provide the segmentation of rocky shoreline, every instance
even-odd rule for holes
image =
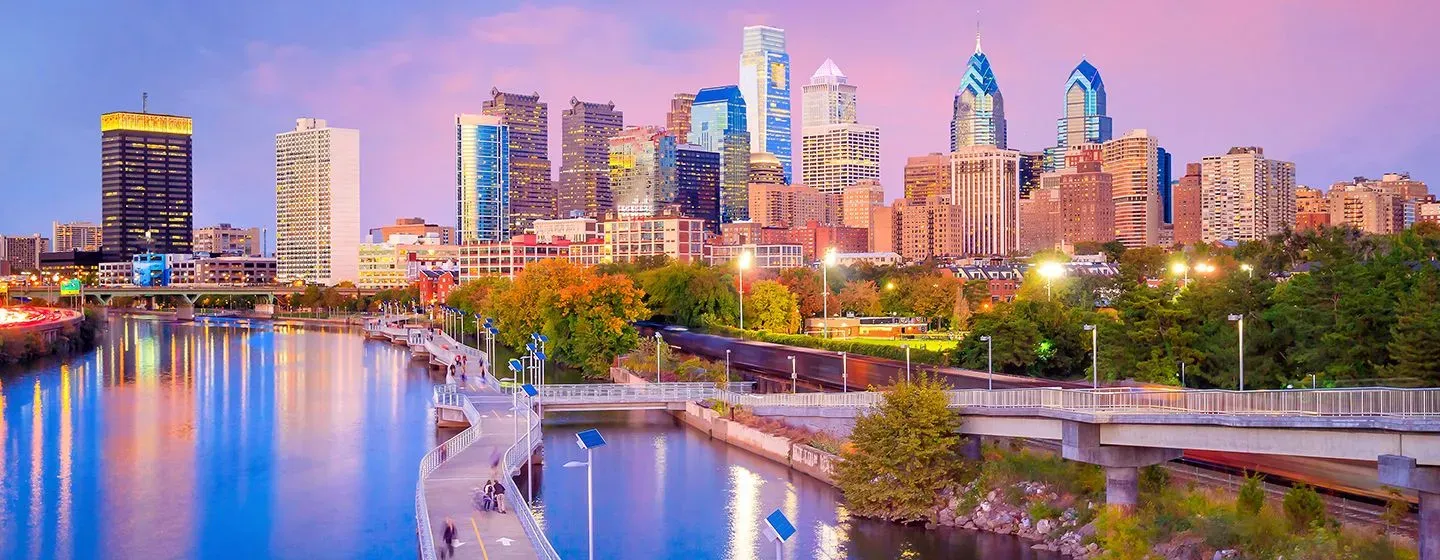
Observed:
[[[948,491],[940,497],[939,503],[926,527],[950,527],[989,532],[1004,535],[1012,535],[1036,542],[1031,549],[1056,552],[1069,557],[1084,560],[1099,553],[1097,544],[1084,542],[1095,533],[1094,522],[1080,525],[1081,511],[1078,504],[1065,509],[1053,518],[1032,519],[1027,509],[1006,503],[1002,495],[1002,489],[992,489],[972,507],[967,507],[965,496],[975,491],[974,482],[959,491]],[[1014,483],[1013,488],[1029,499],[1043,500],[1049,503],[1061,501],[1063,496],[1047,485],[1037,482]],[[1098,507],[1092,502],[1086,502],[1082,508],[1090,510]]]

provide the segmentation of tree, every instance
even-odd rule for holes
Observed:
[[[744,302],[748,327],[755,329],[789,334],[799,331],[802,321],[796,297],[780,282],[769,280],[761,280],[752,284],[749,293]]]
[[[645,292],[647,304],[657,317],[688,326],[702,326],[706,324],[734,324],[738,309],[732,277],[723,270],[701,264],[672,263],[666,266],[645,271],[636,275],[636,281]]]
[[[871,281],[853,281],[845,284],[837,295],[838,310],[842,313],[847,312],[852,312],[859,316],[875,316],[881,314],[881,307],[879,291],[875,283]]]
[[[646,316],[647,310],[643,302],[644,295],[628,277],[620,275],[596,275],[590,272],[582,282],[565,287],[558,291],[555,305],[547,315],[546,331],[553,332],[553,353],[559,361],[581,367],[588,376],[603,377],[616,357],[632,350],[637,345],[638,335],[631,323]]]
[[[1427,267],[1413,289],[1400,300],[1396,310],[1397,318],[1390,331],[1391,339],[1387,347],[1394,362],[1387,370],[1387,377],[1422,379],[1428,387],[1440,383],[1440,283],[1435,270]]]
[[[782,270],[776,280],[783,285],[796,297],[799,312],[802,317],[812,317],[818,315],[822,309],[821,275],[811,268],[793,268]]]
[[[938,328],[948,327],[953,317],[957,297],[960,297],[961,282],[953,276],[931,273],[907,279],[900,287],[908,301],[908,308],[916,315],[924,317],[933,325]]]
[[[857,418],[851,437],[851,446],[843,452],[835,471],[836,482],[844,494],[850,511],[859,515],[901,522],[924,521],[932,512],[938,495],[956,477],[962,464],[959,454],[959,416],[949,408],[945,384],[922,372],[915,383],[900,382],[886,389],[882,401],[874,412]]]

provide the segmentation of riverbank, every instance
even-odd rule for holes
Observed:
[[[39,310],[44,311],[65,312],[51,321],[10,328],[0,328],[0,365],[21,365],[49,356],[82,353],[94,348],[100,337],[102,318],[88,310],[81,312],[67,310]]]

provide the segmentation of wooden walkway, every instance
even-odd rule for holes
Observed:
[[[512,445],[517,430],[509,396],[496,393],[488,388],[471,394],[471,400],[481,415],[482,436],[466,450],[447,460],[425,480],[424,489],[437,551],[444,558],[442,534],[447,517],[455,523],[459,536],[454,558],[488,560],[535,559],[537,554],[515,513],[517,508],[525,507],[523,496],[506,495],[506,513],[482,511],[474,504],[473,495],[489,480],[498,480],[503,475],[503,453]],[[520,425],[518,431],[523,438],[525,427]]]

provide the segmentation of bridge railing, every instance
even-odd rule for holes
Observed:
[[[529,439],[522,434],[505,452],[503,458],[507,475],[500,477],[500,482],[505,488],[506,494],[511,497],[514,512],[521,523],[538,557],[545,560],[559,560],[559,556],[550,542],[530,505],[526,503],[523,495],[513,479],[524,465],[530,460],[534,449],[542,440],[541,425],[533,411],[533,401],[527,395],[519,400],[520,410],[515,411],[515,421],[525,423],[529,430]]]
[[[686,401],[716,398],[722,392],[741,394],[749,393],[753,388],[753,383],[726,383],[723,388],[709,382],[672,382],[674,383],[620,384],[550,384],[537,387],[541,402],[595,402]]]
[[[470,427],[426,453],[420,462],[416,487],[415,510],[421,560],[433,560],[437,558],[434,542],[434,536],[425,495],[424,485],[427,477],[447,460],[458,455],[479,439],[482,434],[481,418],[471,402],[455,391],[452,385],[437,385],[434,391],[434,402],[437,406],[449,403],[454,397],[461,397],[461,402],[454,405],[462,408],[471,424]]]

